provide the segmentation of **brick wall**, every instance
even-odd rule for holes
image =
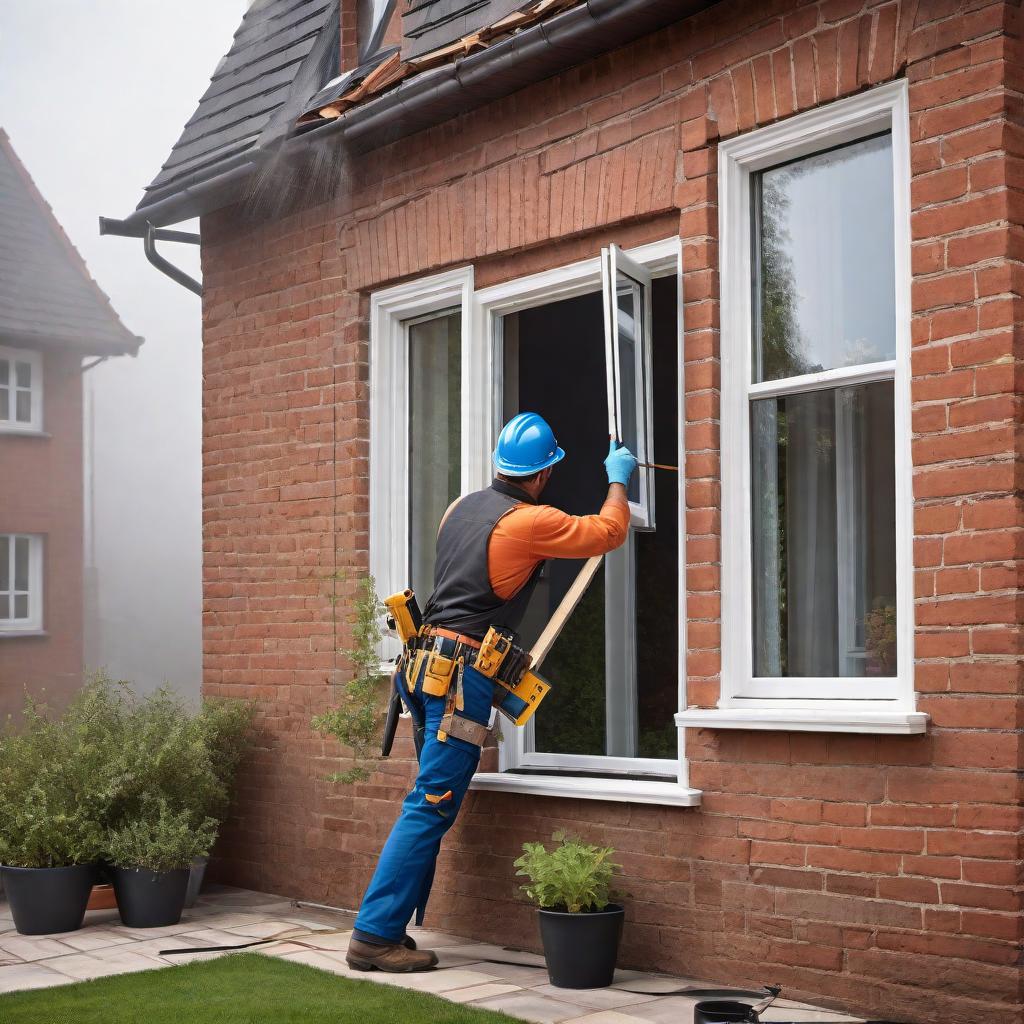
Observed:
[[[629,899],[623,962],[744,984],[781,980],[789,991],[840,1007],[921,1022],[1019,1018],[1021,684],[1020,291],[1022,151],[1019,8],[985,1],[776,3],[729,3],[429,131],[354,160],[339,159],[337,200],[266,223],[243,207],[204,218],[205,327],[204,450],[205,690],[259,700],[264,738],[243,782],[238,814],[221,846],[223,874],[237,882],[341,906],[356,906],[412,771],[407,738],[366,785],[340,789],[322,782],[338,752],[309,733],[308,722],[344,677],[345,605],[367,555],[367,292],[380,285],[472,261],[479,287],[591,255],[609,238],[627,246],[679,232],[685,244],[689,701],[710,707],[718,697],[720,626],[718,416],[717,140],[898,76],[909,78],[912,115],[913,381],[917,682],[919,706],[934,718],[927,735],[911,737],[690,731],[691,780],[705,795],[701,810],[474,793],[443,854],[429,922],[474,936],[537,945],[532,911],[519,901],[511,863],[524,839],[547,836],[558,823],[617,848]]]
[[[45,534],[43,627],[47,637],[0,638],[0,723],[21,708],[26,690],[60,706],[81,685],[83,653],[82,588],[82,414],[81,357],[49,352],[43,356],[44,426],[50,437],[20,437],[0,434],[0,479],[3,483],[0,505],[0,533],[25,532]]]

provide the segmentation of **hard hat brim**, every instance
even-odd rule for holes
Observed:
[[[557,446],[553,454],[538,464],[527,466],[516,465],[499,458],[496,452],[492,456],[492,460],[497,470],[502,474],[509,477],[524,477],[533,475],[562,461],[565,457],[565,451]]]

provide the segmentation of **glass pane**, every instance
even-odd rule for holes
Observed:
[[[8,360],[0,360],[0,387],[6,386],[9,384],[10,376],[10,364]]]
[[[596,292],[503,317],[504,420],[521,411],[537,411],[546,417],[567,457],[556,467],[540,500],[577,516],[598,511],[608,490],[602,463],[608,450],[605,364],[602,295]],[[535,721],[535,750],[542,753],[606,754],[605,720],[606,716],[605,595],[603,568],[589,588],[540,670],[553,687]],[[547,563],[519,631],[525,646],[531,647],[580,570],[583,561],[552,560]]]
[[[30,388],[32,381],[31,364],[27,362],[16,361],[15,365],[16,385],[20,388]]]
[[[442,518],[449,505],[460,494],[461,476],[461,313],[454,312],[409,326],[409,527],[411,584],[423,609],[433,588],[436,536]]]
[[[9,402],[10,390],[0,387],[0,420],[10,420],[10,400]]]
[[[756,178],[755,202],[756,319],[753,346],[753,381],[771,380],[895,358],[894,218],[891,135],[885,134],[761,172]]]
[[[16,595],[13,600],[14,610],[13,619],[26,619],[29,617],[28,602],[28,595]]]
[[[5,592],[10,591],[11,587],[10,564],[10,537],[3,534],[0,538],[0,592]]]
[[[16,399],[16,422],[27,423],[31,422],[31,392],[18,390],[15,391]]]
[[[896,674],[895,453],[892,382],[881,382],[755,401],[751,407],[751,455],[753,571],[753,670],[758,677],[839,677],[892,676]]]
[[[10,599],[9,595],[0,593],[0,620],[10,619],[11,616]]]
[[[14,542],[14,591],[27,591],[29,587],[29,539],[25,537],[15,537]]]

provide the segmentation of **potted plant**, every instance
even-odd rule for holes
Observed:
[[[197,809],[201,814],[215,819],[219,826],[225,818],[237,769],[248,747],[255,709],[251,702],[234,699],[206,698],[196,724],[206,744],[212,768],[221,786],[221,791],[204,806]],[[197,900],[202,887],[209,858],[206,854],[194,858],[191,864],[185,902],[185,908],[192,907]]]
[[[109,832],[106,841],[106,856],[123,924],[135,928],[159,927],[178,924],[184,907],[191,863],[195,857],[207,856],[216,836],[216,822],[210,817],[197,822],[188,810],[174,811],[164,799],[148,802],[140,814]]]
[[[551,852],[541,843],[524,843],[522,855],[515,862],[518,875],[528,877],[529,883],[521,888],[538,906],[541,937],[551,984],[557,987],[576,989],[604,987],[612,984],[624,918],[623,908],[612,903],[611,881],[618,865],[612,862],[613,849],[596,847],[559,831],[553,837],[557,845]]]
[[[61,717],[52,718],[45,707],[30,698],[25,703],[23,725],[16,731],[9,729],[0,739],[0,869],[17,930],[24,934],[45,934],[79,929],[95,878],[104,837],[104,822],[115,787],[111,769],[117,725],[124,711],[123,695],[103,681],[87,684]]]

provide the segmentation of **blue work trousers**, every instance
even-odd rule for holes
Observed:
[[[379,858],[375,872],[364,895],[355,923],[354,938],[377,943],[398,943],[403,940],[407,924],[415,911],[417,924],[421,924],[433,880],[435,865],[443,836],[454,823],[480,758],[480,747],[453,736],[441,742],[437,735],[445,710],[446,698],[422,693],[424,671],[420,671],[412,690],[408,690],[404,673],[400,667],[392,679],[413,719],[419,770],[413,789],[409,792]],[[471,667],[463,669],[462,682],[464,709],[459,715],[485,725],[489,721],[494,683]]]

